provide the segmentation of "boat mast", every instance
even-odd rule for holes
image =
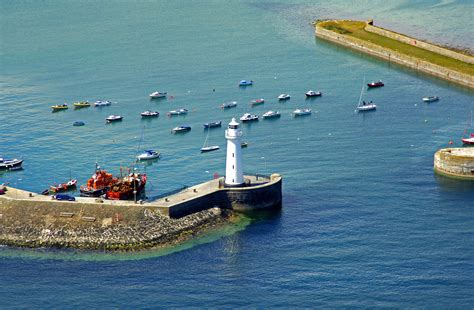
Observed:
[[[360,94],[358,105],[358,107],[360,106],[362,97],[365,84],[365,76],[364,78],[362,88]]]
[[[210,128],[209,126],[207,129],[207,133],[206,138],[203,145],[203,149],[207,144],[207,141],[209,136]]]

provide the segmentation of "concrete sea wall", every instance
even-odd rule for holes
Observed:
[[[439,150],[435,153],[434,158],[434,170],[438,173],[450,177],[462,179],[473,180],[474,182],[474,148],[447,148]]]
[[[445,79],[474,89],[474,76],[456,71],[413,57],[408,56],[387,48],[382,47],[373,43],[356,38],[331,31],[324,28],[320,25],[321,21],[315,24],[315,33],[317,37],[372,55],[396,63]],[[402,40],[400,35],[394,35],[397,33],[392,33],[391,38]],[[390,31],[382,30],[377,33],[382,35],[386,34]],[[442,47],[431,48],[432,52],[434,52]],[[373,33],[375,27],[369,25]],[[473,62],[473,60],[469,60],[469,64]],[[472,58],[472,57],[463,55],[463,56]],[[461,55],[463,54],[455,53]]]

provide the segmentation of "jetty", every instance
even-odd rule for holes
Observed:
[[[462,52],[433,44],[386,29],[375,26],[373,20],[366,21],[368,22],[349,20],[318,20],[313,22],[316,37],[322,39],[374,56],[459,84],[470,88],[474,88],[474,56],[468,52]]]
[[[228,223],[240,212],[253,212],[258,210],[279,209],[282,205],[282,178],[280,174],[264,175],[244,175],[242,171],[241,142],[242,131],[234,118],[226,131],[227,149],[226,176],[207,181],[181,190],[175,193],[152,200],[129,201],[125,200],[109,200],[101,198],[75,197],[75,201],[59,201],[47,196],[3,185],[4,194],[0,196],[0,244],[27,247],[67,247],[91,249],[122,250],[131,250],[170,245],[180,242],[200,233],[207,228]]]

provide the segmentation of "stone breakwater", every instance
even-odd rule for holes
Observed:
[[[474,180],[474,148],[446,148],[440,150],[435,153],[434,158],[434,170],[439,174],[454,178],[470,180]]]
[[[375,56],[422,72],[472,88],[474,88],[474,76],[472,75],[456,71],[424,60],[416,57],[409,56],[388,48],[354,37],[326,29],[322,25],[327,22],[339,22],[336,20],[324,20],[313,23],[315,27],[315,35],[319,38]],[[403,43],[414,44],[418,47],[432,52],[454,58],[470,64],[474,63],[474,57],[466,55],[438,46],[424,42],[381,28],[367,24],[365,30]]]
[[[110,250],[135,250],[173,245],[186,240],[210,228],[228,223],[232,215],[232,211],[212,208],[177,219],[173,219],[147,209],[141,209],[141,218],[132,223],[125,223],[119,222],[111,226],[88,225],[79,226],[68,223],[52,223],[48,224],[30,223],[12,223],[8,225],[0,225],[0,244],[21,247],[47,247]]]

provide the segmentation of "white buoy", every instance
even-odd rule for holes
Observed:
[[[229,186],[238,186],[244,184],[243,171],[242,159],[241,152],[241,140],[242,132],[239,127],[239,123],[233,117],[225,132],[225,136],[227,140],[227,150],[226,167],[225,184]]]

